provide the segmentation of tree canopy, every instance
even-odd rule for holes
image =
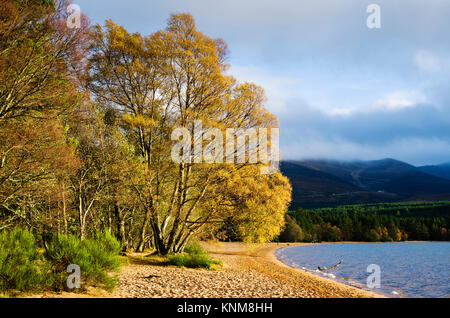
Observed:
[[[288,179],[279,172],[261,175],[260,168],[268,163],[253,163],[248,160],[218,161],[207,162],[199,159],[203,152],[193,154],[188,162],[177,162],[172,159],[173,146],[172,133],[176,128],[184,128],[193,134],[192,146],[199,143],[205,150],[212,141],[224,143],[218,136],[225,136],[228,129],[278,128],[277,118],[264,107],[265,97],[264,89],[252,83],[242,83],[228,75],[227,44],[222,39],[212,39],[198,30],[191,14],[172,14],[166,28],[145,36],[138,33],[132,34],[109,19],[103,25],[90,26],[87,18],[82,15],[80,27],[71,28],[67,23],[69,1],[1,0],[0,8],[0,229],[22,225],[43,233],[76,233],[82,240],[106,226],[119,238],[124,249],[154,248],[160,254],[181,252],[192,237],[214,237],[224,223],[231,220],[239,225],[237,229],[244,240],[259,242],[269,241],[279,234],[284,224],[284,216],[290,202],[291,188]],[[195,127],[200,122],[203,130],[214,129],[214,134],[195,135]],[[249,142],[244,145],[247,156],[252,150]]]

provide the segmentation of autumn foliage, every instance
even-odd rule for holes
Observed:
[[[199,31],[192,16],[188,14],[171,14],[166,28],[149,35],[132,34],[109,19],[104,26],[90,26],[87,18],[83,16],[81,28],[70,29],[66,25],[68,1],[0,0],[0,230],[22,225],[44,235],[60,233],[75,234],[84,239],[106,226],[119,239],[124,250],[151,248],[162,254],[182,252],[189,241],[196,237],[216,237],[225,221],[234,223],[242,240],[265,243],[278,235],[284,224],[284,216],[290,202],[291,188],[287,178],[278,173],[266,175],[260,173],[261,164],[241,163],[175,163],[170,156],[172,147],[171,132],[179,126],[193,131],[195,121],[201,121],[204,127],[217,129],[223,132],[228,128],[273,128],[278,126],[277,119],[264,108],[265,96],[263,88],[251,83],[242,83],[227,74],[227,45],[223,40],[211,38]]]

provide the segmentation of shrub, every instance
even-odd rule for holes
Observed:
[[[304,235],[302,230],[295,220],[288,215],[285,215],[285,226],[283,230],[280,234],[279,237],[279,241],[282,242],[298,242],[304,240]]]
[[[120,243],[108,230],[104,230],[103,232],[97,232],[94,239],[97,244],[97,246],[102,248],[108,253],[115,256],[119,255],[122,249],[122,247]]]
[[[74,235],[57,235],[53,236],[45,250],[45,254],[40,253],[34,236],[26,230],[16,229],[9,232],[5,231],[0,233],[0,295],[6,295],[1,292],[13,290],[22,291],[36,291],[52,287],[57,290],[65,289],[68,276],[67,268],[71,263],[80,266],[82,283],[88,285],[97,285],[111,290],[117,284],[117,277],[111,276],[111,272],[116,271],[120,265],[120,258],[119,253],[121,249],[120,243],[107,231],[96,234],[93,239],[82,241]]]
[[[81,244],[82,248],[88,257],[87,259],[80,259],[80,267],[86,278],[90,282],[99,284],[108,289],[111,290],[117,285],[117,277],[108,275],[110,272],[117,271],[120,266],[120,258],[119,254],[121,250],[121,244],[114,238],[112,234],[107,231],[101,233],[97,233],[95,239],[82,241]]]
[[[78,237],[71,235],[58,235],[54,236],[46,251],[46,255],[52,264],[52,270],[55,282],[55,289],[61,289],[65,288],[67,276],[66,268],[71,264],[75,264],[80,266],[82,280],[83,284],[89,284],[98,285],[110,290],[114,288],[118,279],[114,276],[110,276],[110,272],[115,271],[120,267],[120,259],[119,255],[120,249],[120,243],[108,232],[102,233],[97,233],[94,239],[80,241]]]
[[[377,242],[381,240],[381,238],[377,231],[375,229],[371,229],[365,236],[367,240],[367,241],[372,242]]]
[[[175,266],[182,267],[188,267],[187,264],[188,264],[190,260],[190,256],[186,254],[182,253],[184,254],[180,254],[168,255],[168,259],[170,264]]]
[[[87,255],[83,255],[84,251],[82,250],[79,238],[73,235],[65,235],[62,234],[53,236],[51,241],[46,249],[46,253],[45,255],[52,265],[51,269],[54,280],[53,287],[58,290],[64,288],[67,277],[67,272],[66,272],[68,265],[75,264],[80,265],[80,260],[87,258]]]
[[[0,233],[0,291],[13,290],[28,291],[37,290],[41,288],[49,287],[52,283],[51,277],[47,275],[49,269],[48,265],[39,253],[36,244],[34,236],[26,230],[19,229],[15,229],[9,232],[7,231]]]
[[[209,270],[214,269],[214,265],[222,265],[222,262],[217,260],[212,259],[207,256],[203,255],[175,254],[177,255],[168,255],[169,264],[181,267],[196,268],[205,268]]]
[[[185,247],[184,252],[190,255],[206,255],[207,253],[207,251],[203,249],[199,243],[195,242],[189,244]]]
[[[168,258],[170,264],[175,266],[193,268],[204,268],[210,270],[214,269],[216,265],[220,267],[223,265],[221,261],[209,258],[208,253],[197,243],[192,243],[187,245],[183,254],[169,255]]]

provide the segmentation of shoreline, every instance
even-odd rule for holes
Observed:
[[[312,275],[314,277],[326,280],[333,283],[338,284],[344,287],[348,287],[357,289],[366,293],[370,293],[369,297],[374,298],[372,297],[381,298],[392,298],[388,295],[384,294],[366,290],[366,289],[351,285],[333,278],[328,278],[297,267],[290,266],[279,259],[275,256],[275,252],[280,249],[288,247],[300,246],[313,245],[318,244],[316,245],[329,244],[346,244],[361,243],[365,242],[322,242],[320,243],[282,243],[286,246],[281,246],[277,247],[272,250],[272,260],[280,266],[284,266],[295,270],[300,271],[304,274]]]
[[[390,295],[385,289],[383,293],[382,290],[372,291],[366,289],[362,283],[356,281],[357,286],[355,286],[347,283],[347,281],[341,277],[337,276],[328,278],[321,275],[319,271],[315,271],[310,269],[302,269],[295,266],[302,266],[297,264],[293,265],[289,265],[289,258],[283,258],[283,255],[280,254],[280,260],[274,255],[274,257],[277,261],[283,265],[303,271],[312,275],[330,280],[340,284],[353,287],[372,293],[376,294],[380,297],[387,298],[408,298],[412,296],[405,296],[402,290],[391,287],[392,295]],[[412,241],[386,242],[359,242],[349,241],[331,242],[309,243],[286,243],[285,246],[281,246],[278,248],[274,249],[274,253],[278,250],[287,247],[301,246],[312,245],[322,245],[345,244],[365,244],[370,243],[374,244],[378,243],[387,244],[392,244],[425,243],[450,243],[450,241],[423,241],[416,240]],[[357,285],[361,285],[363,287],[360,287]],[[286,260],[286,263],[282,262]]]
[[[359,288],[313,274],[301,269],[291,267],[277,259],[274,253],[277,249],[288,247],[306,245],[310,243],[267,243],[263,245],[245,245],[245,243],[206,243],[205,246],[214,257],[223,253],[223,249],[228,250],[232,250],[236,254],[243,258],[244,268],[255,270],[261,274],[269,277],[283,283],[287,286],[304,290],[309,297],[318,298],[387,298],[387,296]],[[226,258],[222,259],[226,264]],[[226,244],[224,248],[222,244]],[[220,247],[213,247],[217,245]]]
[[[169,266],[163,259],[147,258],[148,253],[129,253],[124,261],[119,274],[119,283],[116,289],[111,293],[97,288],[89,288],[84,292],[79,293],[65,292],[58,293],[46,292],[36,295],[28,295],[33,298],[184,298],[188,299],[211,298],[317,298],[398,298],[385,294],[371,291],[302,269],[290,266],[284,263],[275,256],[275,252],[279,249],[288,247],[327,244],[355,244],[361,242],[286,243],[247,244],[239,242],[210,242],[200,242],[209,253],[211,258],[222,261],[224,265],[222,269],[210,271]],[[407,242],[385,242],[389,243],[409,243]]]
[[[317,279],[317,283],[326,285],[335,284],[339,287],[340,292],[345,292],[343,293],[352,292],[362,293],[358,298],[391,298],[383,294],[370,291],[354,286],[341,282],[337,281],[333,279],[317,275],[302,269],[290,266],[284,263],[275,256],[275,252],[280,249],[288,247],[301,246],[316,244],[339,244],[346,243],[350,244],[357,243],[362,243],[360,242],[323,242],[319,243],[278,243],[279,245],[272,247],[268,256],[276,265],[287,268],[303,275],[308,276],[312,281]],[[330,298],[335,298],[334,296]]]
[[[275,257],[274,252],[279,248],[298,245],[305,245],[309,243],[270,243],[259,245],[251,245],[243,243],[203,242],[202,246],[207,249],[211,257],[223,262],[224,268],[213,271],[174,267],[146,259],[146,253],[134,254],[129,255],[119,274],[119,283],[116,289],[111,293],[95,289],[90,289],[83,293],[73,293],[69,292],[55,293],[46,292],[38,295],[30,296],[34,298],[170,298],[185,298],[189,299],[202,298],[331,298],[386,298],[386,296],[368,291],[313,274],[303,270],[291,267],[281,262]]]

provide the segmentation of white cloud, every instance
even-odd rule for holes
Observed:
[[[426,98],[421,92],[417,91],[397,91],[388,94],[382,98],[374,102],[369,108],[370,111],[382,110],[386,110],[393,111],[416,106],[418,104],[426,102]]]
[[[282,151],[293,159],[304,156],[373,159],[388,157],[414,161],[419,157],[434,162],[450,157],[450,83],[448,75],[450,70],[450,38],[447,31],[450,27],[450,0],[434,0],[432,4],[422,0],[378,0],[382,10],[382,28],[376,32],[366,27],[367,3],[360,0],[339,1],[317,0],[312,2],[293,0],[235,0],[225,1],[183,0],[160,1],[136,0],[125,1],[113,0],[76,0],[82,9],[97,24],[109,17],[131,30],[147,34],[165,27],[165,21],[171,12],[189,12],[193,14],[201,31],[212,37],[221,37],[229,43],[232,67],[229,73],[241,81],[251,81],[265,88],[268,100],[265,106],[280,119]],[[402,138],[416,138],[401,142]]]
[[[299,98],[299,89],[302,85],[302,80],[298,78],[276,75],[272,72],[262,67],[250,66],[242,66],[232,65],[228,73],[236,78],[240,82],[252,82],[264,88],[268,99],[267,106],[268,110],[278,115],[291,111],[293,111],[287,107],[288,100],[295,98]]]
[[[422,92],[418,91],[395,91],[385,95],[368,106],[364,108],[335,108],[325,113],[330,116],[339,116],[348,117],[354,115],[358,113],[370,113],[384,111],[396,111],[417,106],[417,105],[425,103],[427,100],[425,96]]]
[[[327,112],[328,115],[333,116],[346,116],[344,117],[350,116],[356,112],[358,110],[354,108],[334,108]]]
[[[417,67],[422,71],[432,72],[436,72],[450,69],[450,60],[445,58],[439,57],[431,52],[423,50],[419,50],[421,51],[416,52],[414,60]]]
[[[403,138],[392,140],[386,143],[375,145],[362,144],[336,137],[328,139],[300,139],[282,148],[282,158],[286,160],[313,159],[324,159],[322,158],[341,160],[372,160],[386,158],[393,158],[405,161],[415,165],[424,165],[432,163],[437,164],[446,161],[438,158],[450,157],[450,141],[434,138],[429,139],[421,138]]]

